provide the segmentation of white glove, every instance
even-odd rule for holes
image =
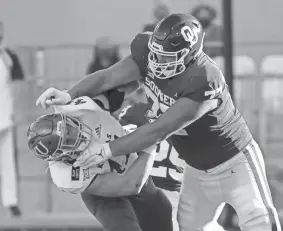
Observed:
[[[97,143],[93,145],[90,145],[87,149],[82,155],[78,157],[76,161],[73,165],[74,167],[78,167],[90,168],[99,164],[103,163],[108,159],[112,157],[112,153],[111,151],[108,143],[102,144],[97,144]]]
[[[48,88],[45,92],[40,95],[36,102],[36,105],[42,104],[40,105],[45,109],[46,109],[51,105],[62,105],[66,104],[71,101],[71,97],[70,95],[67,91],[63,91],[53,88]]]

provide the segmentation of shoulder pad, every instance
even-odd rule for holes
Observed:
[[[221,95],[224,89],[226,84],[225,79],[221,71],[218,66],[209,59],[211,58],[207,58],[207,60],[203,63],[197,63],[191,68],[190,68],[186,74],[189,75],[189,80],[182,84],[183,86],[183,93],[181,96],[189,98],[196,101],[202,101],[217,98]]]
[[[148,56],[149,50],[148,46],[148,42],[152,34],[151,32],[143,32],[145,33],[141,33],[137,34],[131,43],[131,54],[134,61],[135,61],[139,68],[142,75],[145,75],[147,71]]]

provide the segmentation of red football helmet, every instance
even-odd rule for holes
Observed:
[[[155,76],[156,78],[167,79],[182,73],[186,68],[186,66],[202,52],[204,33],[200,22],[192,16],[188,14],[179,13],[177,14],[172,14],[160,21],[157,25],[149,41],[148,46],[150,50],[148,57],[148,61],[149,67]]]
[[[35,122],[33,122],[30,126],[27,133],[28,139],[28,145],[30,149],[38,158],[49,161],[61,161],[65,163],[70,165],[74,163],[81,153],[86,150],[89,145],[91,141],[92,135],[92,129],[87,126],[80,121],[76,118],[62,114],[50,114],[39,117]]]

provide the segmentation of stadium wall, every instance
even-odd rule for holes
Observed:
[[[106,0],[59,0],[27,0],[23,1],[13,0],[0,0],[0,18],[5,24],[7,43],[11,45],[43,45],[66,44],[92,44],[98,36],[105,35],[109,35],[114,38],[118,42],[129,42],[132,37],[142,28],[143,24],[151,21],[151,10],[154,4],[155,0],[145,0],[141,1],[123,0],[118,1]],[[279,28],[283,18],[281,11],[283,4],[283,0],[271,0],[267,1],[263,0],[238,0],[233,2],[234,31],[235,43],[280,43],[283,39],[283,34]],[[221,19],[221,0],[192,0],[188,1],[184,0],[172,0],[167,2],[172,11],[184,11],[185,8],[189,12],[191,8],[200,3],[207,3],[214,6],[217,10]],[[135,17],[132,17],[134,11]]]

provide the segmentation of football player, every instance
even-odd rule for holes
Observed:
[[[146,95],[153,104],[147,115],[149,123],[142,126],[132,133],[110,142],[101,145],[103,156],[93,152],[89,155],[81,155],[73,165],[77,166],[86,166],[100,163],[114,156],[118,156],[142,150],[170,137],[174,147],[186,164],[182,185],[178,209],[178,219],[180,230],[195,230],[203,227],[206,222],[211,219],[213,212],[221,202],[226,202],[234,207],[239,218],[239,227],[245,231],[262,231],[281,230],[276,209],[273,204],[266,176],[264,161],[260,148],[253,138],[246,123],[232,101],[225,79],[219,67],[202,51],[204,34],[201,24],[190,14],[177,13],[170,15],[159,22],[153,33],[140,33],[133,40],[131,44],[131,54],[108,69],[96,72],[84,78],[67,91],[62,91],[52,88],[48,89],[38,98],[37,103],[45,108],[53,104],[65,104],[77,96],[99,94],[108,90],[133,81],[142,80],[146,88]]]
[[[183,173],[184,171],[185,161],[179,158],[179,155],[176,151],[172,145],[172,143],[169,139],[163,141],[158,144],[156,151],[156,155],[155,159],[151,173],[152,178],[156,186],[162,189],[169,199],[172,204],[173,210],[173,216],[174,230],[178,230],[176,222],[176,213]],[[150,102],[148,102],[146,98],[144,86],[141,86],[137,91],[133,93],[126,97],[123,105],[119,111],[117,112],[119,121],[122,125],[133,124],[138,127],[148,123],[147,117],[147,113],[151,106]],[[203,230],[215,231],[219,231],[224,229],[217,223],[218,219],[222,212],[224,205],[225,204],[221,204],[217,209],[217,210],[212,221],[205,225]]]
[[[155,160],[151,174],[154,183],[157,187],[161,188],[170,200],[172,204],[173,210],[173,222],[175,227],[177,228],[176,220],[175,218],[178,202],[182,179],[185,163],[181,158],[180,160],[178,154],[169,140],[165,140],[157,145]],[[145,94],[145,90],[143,85],[137,91],[126,97],[125,102],[118,112],[114,112],[118,115],[117,117],[122,125],[133,124],[139,127],[148,122],[146,115],[148,110],[150,110],[151,104],[147,100]]]
[[[61,190],[72,193],[83,193],[82,197],[87,207],[103,226],[104,230],[139,231],[146,231],[165,230],[172,231],[172,211],[171,204],[161,190],[157,189],[150,178],[148,178],[154,159],[154,154],[156,147],[151,148],[139,153],[139,157],[134,153],[123,156],[112,158],[100,165],[95,166],[91,168],[73,167],[72,164],[81,153],[95,149],[96,144],[110,141],[126,134],[126,132],[115,118],[111,116],[109,112],[101,109],[97,103],[104,106],[107,102],[103,96],[95,99],[96,103],[88,97],[81,97],[72,101],[67,105],[59,106],[55,107],[55,113],[42,116],[32,123],[28,131],[28,141],[29,147],[36,156],[44,160],[48,161],[52,179],[55,185]],[[139,200],[143,200],[143,207],[138,202]],[[130,196],[138,193],[140,195]]]

